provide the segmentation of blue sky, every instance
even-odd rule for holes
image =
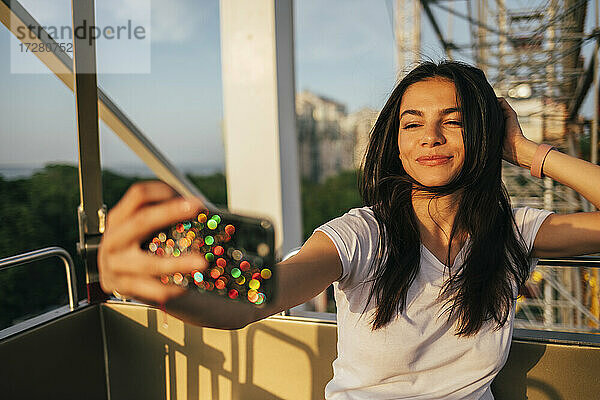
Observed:
[[[99,85],[164,153],[180,168],[191,164],[223,165],[224,155],[221,135],[222,105],[218,0],[151,0],[151,74],[103,74],[100,61]],[[362,0],[297,0],[294,5],[296,90],[309,89],[347,104],[350,111],[366,106],[380,109],[396,81],[393,32],[391,17],[393,0],[370,1]],[[74,98],[68,89],[52,74],[14,74],[10,72],[10,34],[5,27],[0,26],[0,111],[0,164],[42,164],[55,161],[77,163],[77,147]],[[70,0],[20,0],[23,4],[42,25],[70,25]],[[103,164],[108,167],[126,164],[141,164],[110,130],[101,123],[101,152]],[[424,15],[422,19],[422,54],[438,60],[443,54]],[[98,6],[97,11],[97,25],[117,17],[114,12],[127,13],[127,7],[112,8]],[[469,41],[465,22],[453,18],[454,39],[461,44]],[[97,58],[106,62],[122,62],[123,58],[99,44]],[[118,1],[131,7],[147,4],[149,0]],[[446,28],[447,14],[436,10],[442,29]],[[464,2],[456,2],[457,9],[465,13]],[[27,62],[40,64],[32,55]]]

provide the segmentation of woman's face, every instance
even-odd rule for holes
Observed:
[[[460,171],[464,162],[464,149],[460,108],[457,102],[455,86],[453,82],[442,78],[432,78],[412,84],[405,92],[402,98],[400,109],[400,126],[398,136],[399,155],[405,170],[411,177],[423,185],[431,187],[444,185],[450,182]]]

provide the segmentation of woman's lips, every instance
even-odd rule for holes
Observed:
[[[441,165],[446,163],[450,161],[453,157],[451,156],[422,156],[424,157],[420,157],[416,160],[419,164],[427,166],[432,166]]]

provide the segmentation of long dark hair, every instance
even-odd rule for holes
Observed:
[[[372,284],[367,304],[375,297],[377,308],[371,322],[373,331],[383,327],[405,310],[408,290],[419,272],[421,244],[417,218],[412,205],[412,192],[415,188],[435,198],[456,193],[458,210],[449,237],[450,242],[446,263],[449,273],[439,297],[444,303],[444,311],[448,313],[448,320],[456,321],[456,335],[469,336],[479,331],[485,322],[492,321],[498,329],[506,323],[515,299],[515,288],[524,284],[529,272],[525,245],[516,228],[509,197],[501,179],[502,148],[505,134],[504,117],[494,92],[482,70],[461,62],[443,61],[439,63],[425,62],[414,69],[396,86],[381,112],[372,130],[360,181],[360,190],[365,204],[372,207],[380,231],[379,250],[373,261]],[[409,86],[417,82],[436,77],[452,81],[456,87],[457,102],[461,109],[465,158],[461,171],[445,186],[427,187],[419,184],[406,173],[399,158],[398,142],[400,105],[403,95]],[[458,235],[471,235],[463,266],[454,272],[449,264],[452,240]]]

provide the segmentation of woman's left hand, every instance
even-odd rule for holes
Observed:
[[[527,154],[531,151],[528,150],[537,148],[536,144],[528,139],[524,136],[518,121],[516,112],[513,109],[503,97],[499,97],[498,100],[504,114],[505,120],[505,125],[506,133],[503,148],[503,159],[515,165],[525,167],[529,167],[526,154]]]

